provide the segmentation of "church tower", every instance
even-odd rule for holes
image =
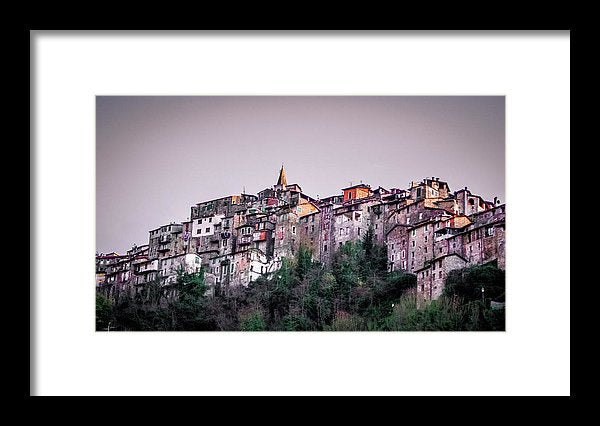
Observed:
[[[283,163],[280,171],[278,180],[276,186],[276,188],[280,188],[284,191],[287,184],[284,168],[283,165]]]

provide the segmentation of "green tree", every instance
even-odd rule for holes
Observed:
[[[241,321],[241,331],[262,331],[267,330],[267,326],[262,312],[258,310],[255,310],[250,313],[244,316]]]
[[[97,331],[106,329],[111,321],[113,320],[113,306],[109,299],[100,293],[96,293],[96,329]]]
[[[464,298],[466,302],[481,300],[484,296],[486,300],[504,301],[505,293],[505,272],[493,264],[487,264],[485,265],[478,265],[456,270],[450,271],[445,281],[444,294],[450,296],[458,296]]]
[[[213,330],[217,329],[214,317],[210,316],[209,304],[205,295],[207,288],[205,282],[203,269],[196,273],[186,273],[181,268],[178,272],[175,288],[177,295],[176,300],[169,304],[169,310],[172,330]]]

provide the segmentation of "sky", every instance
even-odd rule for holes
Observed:
[[[188,96],[97,96],[96,101],[96,246],[98,252],[126,252],[134,244],[148,244],[148,231],[165,224],[189,220],[191,206],[200,202],[244,192],[254,194],[275,184],[283,163],[288,184],[297,183],[307,195],[322,198],[341,193],[341,188],[362,182],[376,187],[408,189],[410,182],[433,176],[447,182],[452,192],[465,187],[489,201],[497,196],[504,203],[505,176],[505,96],[373,96]]]

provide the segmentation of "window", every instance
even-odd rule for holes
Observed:
[[[415,242],[413,239],[412,243],[412,247],[415,247]]]
[[[416,236],[416,229],[413,229],[412,232],[412,236]],[[413,240],[413,244],[414,246],[414,242]]]
[[[212,218],[209,218],[209,223],[211,223],[212,222]]]
[[[292,228],[292,234],[296,234],[296,228],[294,225]]]
[[[394,261],[394,254],[392,254],[391,257],[391,261]]]
[[[419,213],[419,219],[420,221],[423,217],[423,213]]]
[[[361,230],[362,229],[358,228],[358,233],[359,237],[361,234]]]
[[[207,233],[211,232],[210,231],[210,228],[206,228],[205,231]]]
[[[438,276],[438,278],[442,278],[442,271],[439,271]]]
[[[324,247],[324,252],[327,252],[327,244],[325,244]]]
[[[406,223],[407,225],[410,224],[410,217],[407,217],[406,219]]]

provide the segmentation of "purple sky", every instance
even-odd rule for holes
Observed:
[[[349,96],[181,97],[97,96],[96,155],[96,245],[99,252],[124,252],[134,244],[147,244],[149,230],[168,223],[188,220],[192,204],[242,192],[255,193],[276,183],[280,166],[284,164],[288,183],[298,183],[307,195],[324,197],[340,193],[343,187],[362,182],[373,186],[408,188],[409,181],[434,176],[448,182],[452,192],[467,185],[471,191],[489,200],[496,196],[504,203],[505,161],[505,100],[503,96],[481,97],[454,96],[444,97]]]

